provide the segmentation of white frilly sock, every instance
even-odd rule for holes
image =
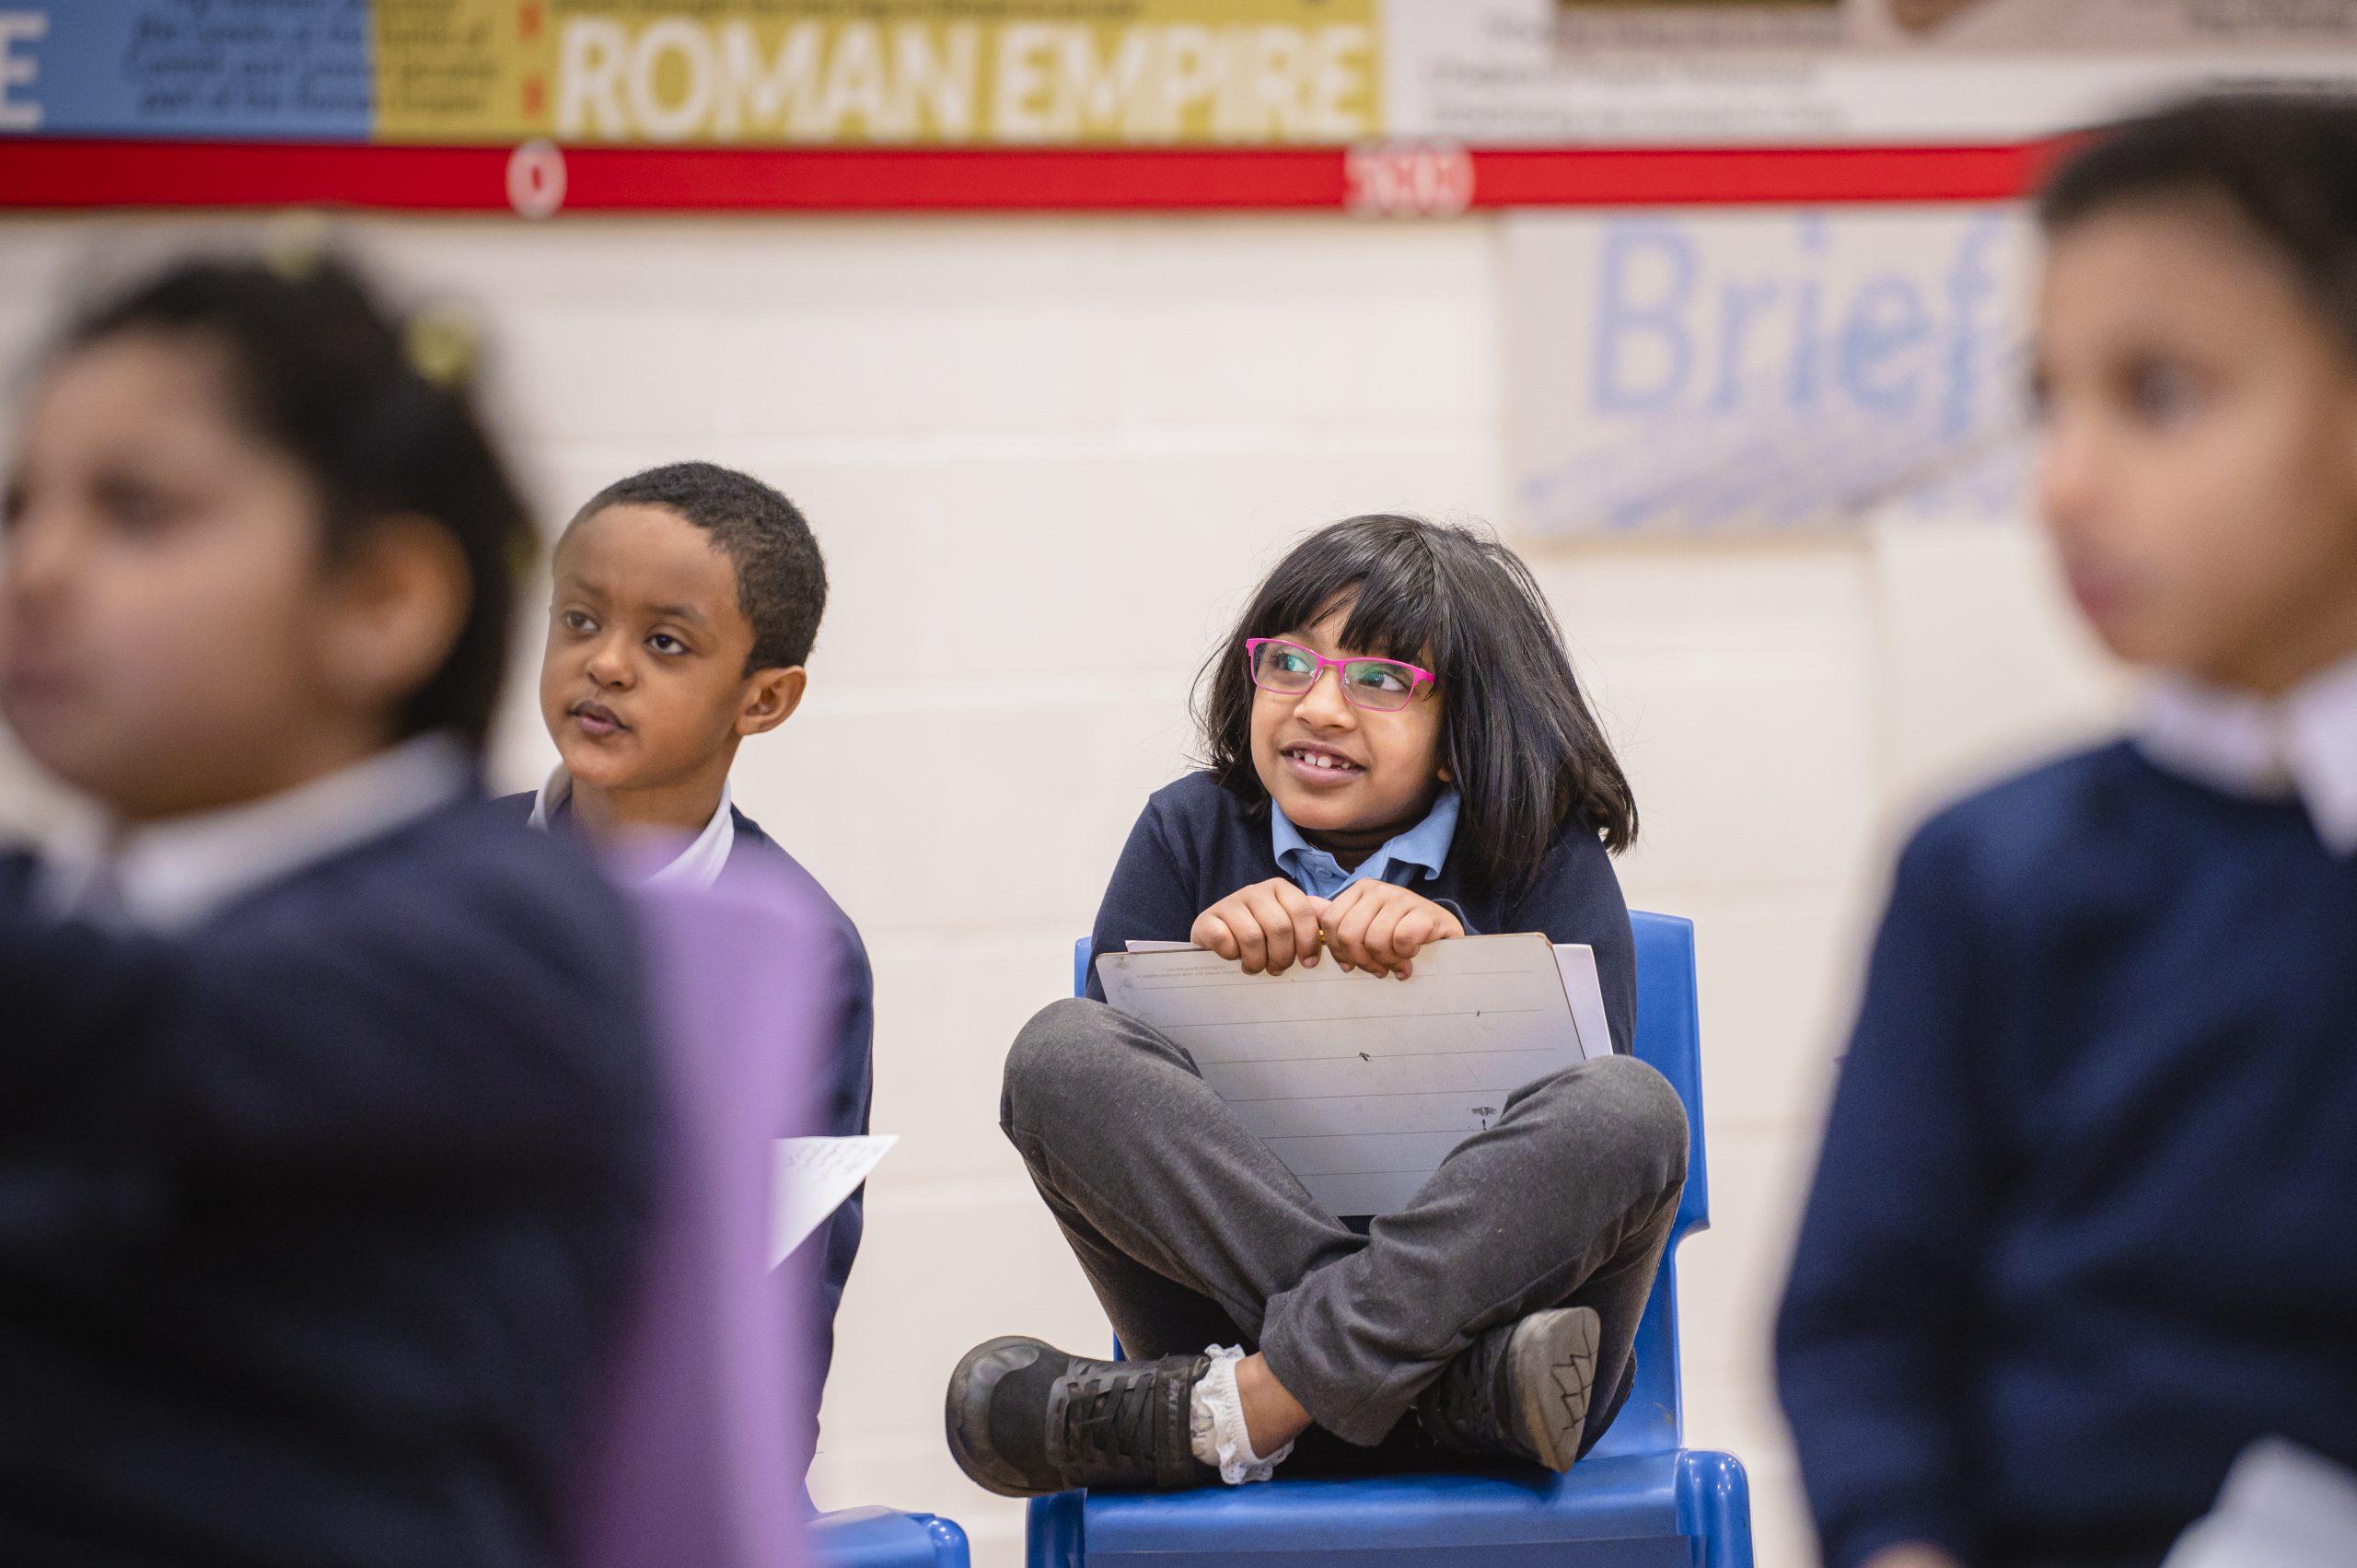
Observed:
[[[1192,1390],[1190,1407],[1190,1444],[1193,1454],[1202,1463],[1217,1469],[1225,1484],[1235,1485],[1271,1480],[1276,1466],[1288,1457],[1295,1446],[1290,1441],[1266,1458],[1255,1454],[1250,1445],[1237,1383],[1236,1367],[1244,1353],[1239,1347],[1211,1346],[1204,1353],[1213,1358],[1212,1366]]]
[[[1235,1364],[1245,1358],[1245,1349],[1236,1344],[1206,1344],[1202,1352],[1212,1360],[1212,1367],[1195,1386],[1195,1398],[1188,1410],[1188,1434],[1197,1458],[1219,1469],[1219,1478],[1230,1485],[1244,1485],[1248,1481],[1269,1481],[1294,1448],[1291,1442],[1265,1458],[1251,1452],[1251,1434],[1245,1432],[1245,1401],[1235,1388]]]

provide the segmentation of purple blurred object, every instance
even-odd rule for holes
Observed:
[[[789,1568],[801,1562],[810,1403],[800,1318],[813,1286],[816,1249],[807,1248],[771,1269],[775,1140],[816,1129],[823,988],[832,971],[825,924],[792,883],[749,865],[733,868],[709,889],[644,887],[635,892],[672,1100],[670,1150],[643,1261],[640,1291],[590,1429],[565,1560],[574,1568]]]

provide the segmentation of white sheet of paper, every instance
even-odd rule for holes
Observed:
[[[1578,1034],[1583,1058],[1591,1059],[1612,1054],[1611,1036],[1601,993],[1600,980],[1593,948],[1585,944],[1557,944],[1553,950]]]
[[[1175,946],[1099,956],[1098,975],[1110,1005],[1160,1029],[1185,1049],[1207,1082],[1325,1207],[1339,1215],[1388,1213],[1401,1207],[1458,1143],[1497,1118],[1513,1089],[1584,1060],[1583,1033],[1567,988],[1594,973],[1593,958],[1562,961],[1543,935],[1460,938],[1423,949],[1409,981],[1381,980],[1327,963],[1274,976],[1251,976],[1212,952]]]
[[[2191,1526],[2177,1543],[2163,1568],[2340,1568],[2350,1561],[2351,1543],[2357,1540],[2357,1472],[2281,1437],[2266,1437],[2247,1446],[2232,1465],[2212,1512]]]
[[[1592,947],[1583,944],[1556,944],[1553,950],[1577,1032],[1582,1059],[1612,1054],[1609,1028],[1601,995],[1600,980]],[[1125,943],[1128,953],[1193,951],[1192,943],[1132,940]]]
[[[770,1266],[776,1268],[858,1188],[899,1139],[893,1134],[847,1137],[810,1136],[775,1140],[772,1236]]]

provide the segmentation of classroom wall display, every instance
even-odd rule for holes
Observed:
[[[2017,192],[2035,171],[2035,143],[2143,96],[2203,81],[2357,82],[2357,0],[0,0],[0,203],[224,203],[339,199],[398,206],[514,207],[537,215],[569,207],[1347,206],[1385,214],[1449,214],[1471,206],[1633,202],[1979,199]]]
[[[870,145],[1350,143],[1379,128],[1374,0],[1132,0],[1021,5],[950,0],[52,0],[25,10],[0,9],[13,33],[11,106],[20,126],[55,134],[511,144],[543,135],[571,144]]]
[[[2033,238],[2025,210],[2011,203],[1966,207],[1639,215],[1520,214],[1507,219],[1504,348],[1510,468],[1524,525],[1542,536],[1715,535],[1843,527],[1877,514],[1998,519],[2019,515],[2026,485],[2025,347]]]
[[[2205,84],[2342,84],[2357,77],[2357,0],[1410,0],[1386,12],[1387,110],[1397,128],[1481,145],[1899,145],[2015,142],[2074,127],[2157,95]]]

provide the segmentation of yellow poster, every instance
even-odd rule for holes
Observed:
[[[543,135],[567,145],[1086,145],[1344,144],[1379,134],[1383,112],[1376,0],[376,0],[374,39],[379,95],[376,137],[385,141],[507,143]]]
[[[390,142],[509,144],[548,134],[549,0],[375,0],[372,36],[377,89],[375,139]]]

